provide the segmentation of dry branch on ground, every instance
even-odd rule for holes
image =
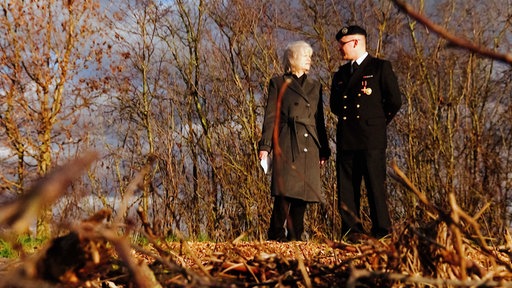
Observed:
[[[144,227],[135,227],[133,223],[123,223],[120,217],[113,218],[111,210],[101,210],[94,215],[69,227],[69,233],[53,239],[36,253],[13,260],[1,260],[0,265],[0,287],[226,287],[423,287],[427,286],[446,287],[512,287],[512,243],[510,235],[505,235],[506,245],[497,248],[479,231],[478,216],[469,216],[458,207],[454,197],[450,198],[450,212],[434,206],[397,166],[393,165],[395,179],[404,185],[420,199],[430,216],[431,222],[419,223],[413,219],[396,229],[392,237],[377,239],[369,237],[358,243],[335,242],[326,239],[308,242],[245,242],[238,240],[223,243],[178,241],[170,243],[153,231],[143,211],[138,212]],[[78,176],[94,157],[88,156],[67,164],[65,169],[57,170],[39,181],[28,197],[17,199],[32,207],[31,200],[42,206],[49,204],[59,195],[63,195],[71,180]],[[1,223],[5,240],[12,241],[13,237],[5,237],[19,232],[19,223],[25,223],[28,216],[18,217],[6,217]],[[0,212],[10,215],[25,215],[16,201],[0,208]],[[145,235],[150,243],[142,247],[133,243],[132,236],[136,233]],[[144,168],[129,187],[136,187],[149,169]]]
[[[316,242],[233,242],[229,243],[197,242],[167,242],[156,239],[144,248],[130,243],[128,235],[120,236],[110,224],[84,222],[73,232],[53,240],[47,249],[22,261],[11,260],[2,264],[2,287],[10,287],[15,282],[17,287],[28,287],[33,285],[91,287],[130,287],[135,284],[139,287],[423,287],[427,285],[442,287],[464,287],[471,286],[494,287],[508,287],[512,277],[511,266],[505,264],[510,258],[510,251],[493,250],[494,254],[490,255],[475,243],[465,239],[463,244],[466,258],[460,259],[453,247],[448,226],[442,222],[423,227],[407,227],[393,239],[370,239],[358,244],[339,242],[320,243]],[[465,261],[466,279],[461,278],[461,261]]]

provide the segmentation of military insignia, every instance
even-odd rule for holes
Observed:
[[[372,78],[375,76],[371,75],[365,75],[364,74],[363,79]]]
[[[368,87],[367,89],[367,81],[362,81],[362,84],[363,88],[361,90],[364,94],[369,95],[371,95],[372,91],[372,89]]]
[[[344,27],[341,32],[343,33],[341,34],[347,34],[348,30],[348,28],[346,27]]]

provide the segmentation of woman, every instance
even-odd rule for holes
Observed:
[[[306,76],[310,68],[312,52],[311,46],[303,41],[289,43],[284,53],[283,62],[285,72],[284,75],[272,78],[268,87],[268,99],[262,131],[262,137],[259,143],[259,160],[266,160],[270,152],[274,150],[271,193],[274,198],[274,204],[268,232],[268,239],[277,241],[302,240],[302,235],[304,231],[304,215],[308,203],[319,202],[321,198],[321,189],[320,168],[330,155],[324,119],[321,83]],[[273,141],[274,125],[277,119],[277,125],[277,143]],[[284,228],[285,221],[287,230]]]

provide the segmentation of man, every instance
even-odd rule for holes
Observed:
[[[389,61],[373,57],[366,51],[366,42],[367,32],[360,26],[349,26],[341,29],[335,36],[343,59],[348,61],[345,65],[341,66],[332,78],[330,105],[331,111],[338,116],[337,133],[337,156],[336,161],[338,192],[338,204],[342,219],[342,236],[347,236],[348,240],[360,238],[364,232],[360,217],[360,209],[361,185],[363,178],[366,186],[372,224],[371,233],[372,237],[381,238],[391,233],[391,223],[387,203],[385,180],[386,176],[386,159],[387,135],[386,128],[398,111],[401,105],[401,96],[396,76]]]

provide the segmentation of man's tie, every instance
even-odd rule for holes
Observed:
[[[359,67],[359,65],[355,60],[352,64],[352,73],[354,73]]]

